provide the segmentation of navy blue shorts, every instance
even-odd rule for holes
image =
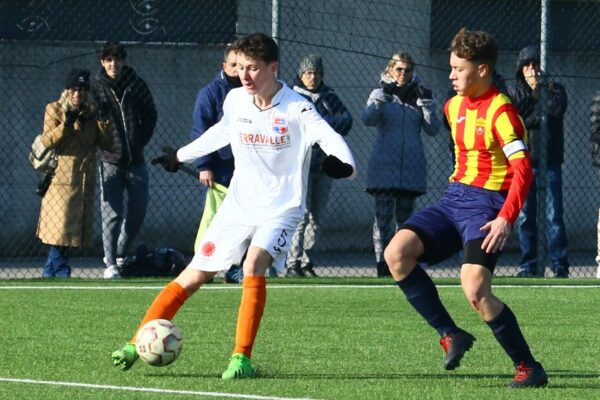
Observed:
[[[448,187],[438,202],[415,213],[402,225],[401,229],[408,229],[416,233],[423,243],[425,250],[419,261],[433,265],[445,260],[460,251],[467,242],[475,240],[480,240],[487,236],[487,232],[479,230],[486,223],[495,219],[504,203],[506,192],[499,192],[453,182]],[[493,272],[494,264],[488,266]]]

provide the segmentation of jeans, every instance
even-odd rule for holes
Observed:
[[[381,192],[383,193],[374,193],[375,201],[375,219],[373,227],[373,239],[376,263],[384,262],[383,254],[386,247],[400,226],[410,217],[414,210],[416,199],[414,195],[407,195]]]
[[[569,265],[568,258],[568,246],[565,226],[563,220],[562,183],[562,165],[549,165],[546,172],[547,189],[546,194],[546,227],[547,249],[551,262],[551,268],[553,272],[568,272]],[[521,268],[528,273],[535,274],[537,270],[537,189],[535,178],[538,173],[538,168],[533,168],[534,178],[528,196],[517,221],[520,245],[522,256],[520,262]]]
[[[332,178],[322,173],[318,172],[316,173],[310,173],[307,186],[306,207],[305,212],[292,238],[291,246],[287,256],[287,267],[292,268],[296,262],[300,262],[303,268],[312,262],[310,258],[309,253],[316,243],[319,232],[319,225],[326,208],[332,183]]]
[[[148,176],[145,164],[126,166],[119,166],[107,163],[101,162],[100,168],[101,186],[101,202],[102,232],[105,261],[107,266],[116,265],[116,257],[125,257],[129,250],[144,221],[149,198],[148,193]],[[125,203],[125,192],[127,192],[127,200]]]
[[[42,276],[43,278],[56,277],[62,277],[69,278],[71,274],[71,269],[68,264],[69,258],[69,247],[65,246],[60,246],[50,245]]]

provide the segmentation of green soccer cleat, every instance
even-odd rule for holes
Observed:
[[[131,368],[138,358],[138,355],[134,344],[128,342],[123,348],[115,351],[111,355],[114,366],[119,366],[122,371],[125,371]]]
[[[229,365],[226,371],[222,375],[222,379],[228,380],[231,379],[235,379],[252,378],[254,375],[254,371],[251,365],[250,359],[242,353],[234,353],[230,359]]]

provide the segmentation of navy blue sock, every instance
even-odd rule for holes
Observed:
[[[525,362],[528,367],[534,364],[535,360],[523,335],[518,324],[516,317],[509,307],[505,304],[503,309],[497,317],[491,321],[486,322],[492,331],[497,340],[512,360],[515,365],[521,362]]]
[[[396,282],[405,295],[408,301],[413,307],[442,337],[448,334],[457,332],[459,330],[440,300],[438,292],[433,282],[429,276],[421,266],[417,265],[409,275],[401,281]]]

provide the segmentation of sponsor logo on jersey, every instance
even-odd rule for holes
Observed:
[[[242,117],[238,117],[237,120],[237,122],[249,124],[252,124],[252,120],[250,118]]]
[[[201,245],[201,254],[206,257],[210,257],[214,254],[216,247],[214,243],[209,241],[210,242],[206,242]]]
[[[276,147],[289,144],[289,139],[290,139],[288,135],[273,136],[257,133],[240,133],[239,137],[241,145],[267,145],[271,146]]]
[[[485,131],[485,126],[486,122],[484,118],[478,118],[476,121],[476,126],[475,130],[477,135],[483,135]]]
[[[285,134],[288,130],[288,126],[287,119],[282,117],[275,117],[273,121],[273,131],[280,134]]]

